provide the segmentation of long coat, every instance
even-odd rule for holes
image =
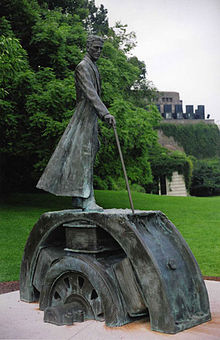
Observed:
[[[107,109],[100,99],[101,89],[100,76],[96,64],[86,55],[82,61],[77,66],[75,72],[76,94],[76,110],[58,144],[41,177],[38,182],[37,187],[44,190],[59,196],[72,196],[88,198],[93,188],[93,166],[96,154],[98,150],[98,125],[97,118],[102,118],[109,113]]]

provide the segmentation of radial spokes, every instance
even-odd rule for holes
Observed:
[[[104,315],[102,309],[101,298],[98,293],[94,288],[87,277],[80,273],[71,272],[65,274],[56,281],[53,286],[51,293],[51,306],[56,306],[61,304],[72,303],[79,298],[84,300],[91,308],[94,314],[96,320],[103,320]]]

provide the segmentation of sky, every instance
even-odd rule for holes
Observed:
[[[194,109],[199,105],[205,105],[205,115],[210,114],[210,119],[214,119],[216,124],[220,125],[220,0],[95,0],[96,6],[103,4],[108,11],[109,25],[114,27],[116,20],[128,25],[128,32],[135,31],[137,38],[137,47],[131,52],[141,60],[145,62],[147,69],[147,78],[152,81],[159,91],[172,91],[180,93],[180,99],[183,100],[183,109],[185,105],[194,105]]]

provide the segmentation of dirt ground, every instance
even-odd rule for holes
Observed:
[[[19,281],[12,281],[10,282],[0,282],[0,294],[2,294],[14,291],[19,290]]]

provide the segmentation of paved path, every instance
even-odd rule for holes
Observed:
[[[71,326],[57,326],[50,324],[43,323],[43,312],[39,311],[38,304],[34,303],[29,304],[20,301],[19,296],[19,291],[9,293],[0,295],[0,339],[23,340],[100,340],[161,340],[169,339],[172,340],[220,340],[220,282],[212,281],[205,281],[208,291],[210,301],[212,317],[212,321],[200,325],[175,335],[169,335],[151,331],[149,322],[145,320],[138,321],[118,328],[107,328],[103,322],[89,321],[82,323],[76,323]]]

